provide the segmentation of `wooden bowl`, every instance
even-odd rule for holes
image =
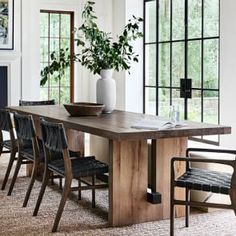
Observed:
[[[96,103],[89,103],[83,102],[80,102],[76,103],[64,104],[65,109],[67,110],[70,115],[75,117],[78,116],[97,116],[101,114],[103,109],[104,109],[105,105]]]

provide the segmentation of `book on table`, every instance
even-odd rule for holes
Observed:
[[[157,130],[161,130],[173,128],[176,128],[184,126],[184,123],[180,122],[176,123],[169,120],[155,119],[147,119],[145,118],[132,125],[131,128],[142,129]]]

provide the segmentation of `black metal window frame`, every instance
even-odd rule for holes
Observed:
[[[174,43],[183,42],[185,46],[185,79],[188,75],[188,42],[195,41],[201,41],[201,87],[199,88],[192,87],[192,91],[201,91],[201,122],[203,122],[203,113],[204,91],[209,91],[218,92],[218,125],[220,122],[220,81],[219,77],[220,73],[220,26],[218,32],[218,36],[208,37],[204,37],[204,0],[202,0],[202,16],[201,18],[202,22],[201,33],[201,37],[192,38],[188,38],[188,0],[185,0],[185,34],[184,39],[174,40],[172,38],[172,18],[173,20],[172,13],[173,15],[172,8],[174,0],[170,0],[170,40],[164,41],[159,41],[159,0],[143,0],[143,7],[144,25],[143,30],[144,34],[143,41],[143,100],[143,114],[146,110],[145,102],[146,96],[146,88],[152,88],[156,90],[156,115],[160,114],[159,113],[159,89],[170,89],[170,105],[172,105],[172,90],[175,89],[179,90],[181,88],[172,86],[172,44]],[[218,42],[218,89],[204,88],[204,42],[207,40],[212,40],[217,38]],[[159,86],[159,46],[166,43],[170,43],[170,86]],[[146,85],[146,45],[156,45],[156,82],[155,86],[151,85]],[[146,4],[149,2],[156,2],[156,41],[150,42],[146,42]],[[210,144],[219,145],[219,137],[217,141],[213,141],[205,139],[203,135],[200,137],[191,137],[192,140],[206,143]],[[185,99],[185,107],[186,107],[184,116],[187,120],[187,99]],[[220,15],[220,0],[219,2],[219,17]],[[219,26],[220,24],[220,16],[219,18]]]

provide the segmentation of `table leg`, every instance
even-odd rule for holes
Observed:
[[[152,140],[152,145],[154,145],[154,150],[156,150],[156,154],[154,157],[156,162],[151,162],[156,165],[154,166],[153,171],[155,168],[154,175],[156,178],[155,185],[156,191],[160,193],[162,197],[162,203],[157,205],[158,207],[158,214],[157,219],[168,219],[170,215],[170,200],[169,202],[170,196],[170,165],[172,157],[185,156],[187,145],[188,137],[182,137],[180,138],[169,138],[154,140]],[[176,174],[177,176],[185,171],[185,162],[179,162],[176,167]],[[178,199],[184,199],[185,195],[185,192],[183,188],[176,188],[176,192],[175,197]],[[176,217],[180,217],[185,215],[185,208],[182,206],[176,206]]]
[[[109,173],[109,224],[113,226],[118,226],[164,219],[169,218],[169,206],[170,174],[170,159],[174,156],[184,156],[187,145],[187,138],[172,138],[168,139],[155,140],[156,150],[156,166],[157,170],[156,179],[156,190],[162,194],[162,204],[154,204],[147,202],[148,172],[148,146],[146,141],[121,141],[109,140],[109,154],[110,158]],[[184,210],[177,207],[177,215],[180,216],[184,215]],[[180,197],[184,196],[184,191],[179,191],[176,196]],[[184,170],[184,166],[180,165],[176,168],[180,171]]]

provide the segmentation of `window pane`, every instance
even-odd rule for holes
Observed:
[[[160,18],[159,23],[160,32],[159,35],[159,41],[169,41],[170,39],[170,0],[159,0],[159,15],[160,13],[159,20]]]
[[[146,29],[145,34],[145,41],[148,42],[155,42],[156,40],[156,1],[150,1],[152,2],[147,2],[145,3],[146,8],[145,29]]]
[[[48,87],[44,87],[42,88],[41,86],[40,93],[40,99],[43,100],[48,100]]]
[[[204,36],[207,37],[219,36],[219,0],[204,0]]]
[[[50,42],[50,53],[54,51],[59,52],[59,39],[51,39]]]
[[[48,62],[48,38],[41,38],[40,41],[40,61],[43,62]]]
[[[146,88],[145,91],[145,113],[149,114],[156,115],[156,89],[154,88]]]
[[[201,37],[202,29],[202,0],[188,0],[188,7],[189,5],[188,12],[188,38],[197,38]]]
[[[65,73],[62,77],[60,83],[62,87],[70,86],[70,68],[67,68],[65,71]]]
[[[50,88],[49,92],[50,94],[50,98],[48,99],[55,99],[56,104],[59,104],[59,88]]]
[[[189,42],[188,43],[188,78],[192,79],[192,87],[195,88],[200,88],[201,86],[201,41],[191,41]]]
[[[170,45],[169,43],[159,44],[159,86],[169,87],[170,85]]]
[[[184,55],[184,43],[173,43],[172,54],[172,86],[176,87],[180,87],[180,78],[184,78],[184,68],[185,64]]]
[[[184,39],[185,33],[185,29],[184,31],[185,25],[184,19],[185,13],[184,7],[185,5],[185,0],[174,0],[172,4],[173,4],[173,30],[172,32],[173,36],[173,40],[180,39]]]
[[[145,71],[145,79],[146,79],[145,83],[146,85],[155,86],[156,84],[156,45],[146,45],[145,47],[146,53],[145,57],[146,63],[145,61],[146,66]]]
[[[50,37],[59,37],[59,14],[51,13],[50,16]]]
[[[201,122],[201,92],[196,90],[193,90],[192,93],[192,99],[188,99],[188,119],[194,121]]]
[[[179,107],[180,115],[180,120],[183,120],[184,118],[184,99],[182,98],[180,98],[180,90],[178,89],[172,89],[172,104],[170,105],[177,106]]]
[[[70,26],[70,15],[68,14],[61,14],[61,37],[70,38],[71,30],[69,26]]]
[[[60,102],[61,104],[70,103],[70,87],[61,87],[60,92]]]
[[[161,89],[160,87],[159,92],[159,116],[168,117],[169,117],[170,101],[170,89]]]
[[[216,124],[218,124],[218,115],[219,97],[219,93],[215,91],[204,91],[203,109],[203,121],[207,123]]]
[[[70,48],[70,39],[61,39],[60,42],[60,48],[67,49],[65,48]]]
[[[48,67],[48,63],[40,63],[40,71],[42,71],[47,65]],[[48,87],[48,80],[45,85],[44,86],[44,87]]]
[[[50,76],[50,87],[58,87],[59,85],[59,77],[57,72],[54,73],[54,74]]]
[[[47,13],[41,13],[40,16],[40,33],[41,37],[48,37],[48,32],[49,34],[48,30],[49,28],[48,26],[48,22],[49,14]]]
[[[218,89],[218,84],[219,64],[219,50],[218,39],[214,39],[210,40],[205,40],[204,43],[204,88],[217,89]]]

